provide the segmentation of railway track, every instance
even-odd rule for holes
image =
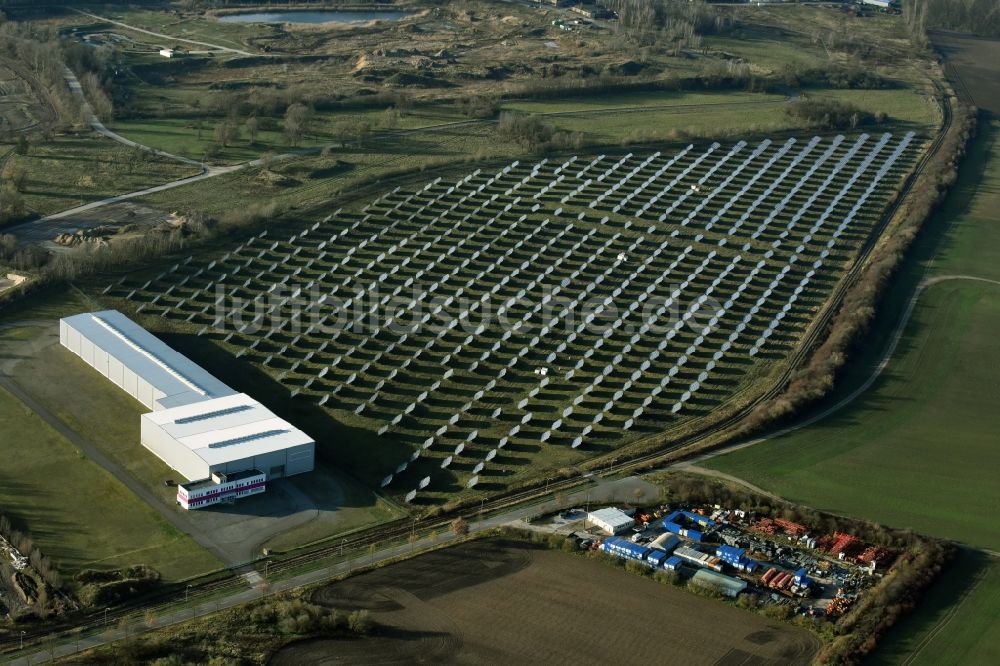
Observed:
[[[871,252],[932,158],[937,154],[953,122],[952,111],[942,88],[937,86],[943,115],[939,131],[903,183],[898,195],[883,213],[849,269],[835,288],[826,306],[811,326],[772,385],[740,409],[704,429],[676,440],[655,451],[626,459],[617,458],[584,474],[550,482],[543,488],[535,487],[485,501],[476,512],[456,512],[447,516],[421,519],[414,521],[404,519],[344,538],[340,541],[269,560],[267,567],[268,576],[287,573],[344,555],[354,559],[371,547],[401,541],[411,534],[436,529],[446,530],[450,521],[458,515],[492,514],[517,507],[587,483],[590,479],[653,466],[664,458],[709,437],[724,434],[740,423],[757,408],[782,394],[792,375],[807,359],[828,328],[848,292],[860,279]],[[186,600],[203,602],[217,595],[249,590],[249,581],[243,575],[260,569],[262,561],[233,568],[226,577],[181,584],[144,598],[138,603],[92,612],[74,622],[25,632],[23,639],[29,645],[51,637],[83,634],[119,623],[122,619],[137,620],[147,612],[174,610],[177,603]],[[19,651],[20,636],[0,642],[0,655]]]

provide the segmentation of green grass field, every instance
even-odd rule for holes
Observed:
[[[614,142],[641,139],[664,139],[680,135],[705,136],[718,135],[721,127],[734,136],[747,132],[762,133],[802,129],[804,123],[786,114],[787,100],[783,95],[730,91],[726,92],[692,92],[678,93],[656,92],[537,101],[516,101],[505,104],[504,108],[530,113],[551,114],[545,120],[565,130],[582,132],[593,141]],[[829,90],[810,92],[808,96],[836,99],[853,104],[870,113],[885,112],[895,125],[926,131],[940,120],[936,103],[924,95],[907,87],[889,90]],[[611,122],[614,117],[620,118],[625,122]],[[620,112],[630,108],[626,116]]]
[[[990,549],[1000,548],[1000,535],[994,513],[1000,494],[995,472],[1000,461],[996,444],[998,387],[993,369],[1000,361],[992,333],[1000,323],[1000,286],[953,280],[932,286],[923,295],[885,376],[846,409],[798,432],[709,461],[706,465],[734,474],[775,492],[815,506],[918,529]],[[968,274],[995,280],[1000,279],[1000,122],[985,122],[962,168],[958,183],[939,213],[925,227],[906,266],[881,308],[867,346],[847,368],[840,392],[850,391],[869,375],[916,284],[925,276]],[[900,663],[919,650],[913,663],[942,664],[992,663],[996,661],[995,619],[1000,611],[1000,564],[981,555],[975,566],[965,557],[933,587],[927,601],[914,616],[892,632],[873,660],[878,663]]]
[[[701,42],[706,48],[736,55],[745,59],[758,71],[769,72],[778,71],[790,65],[813,67],[822,65],[827,59],[823,49],[806,35],[789,28],[788,24],[794,25],[796,21],[793,17],[775,10],[754,8],[753,13],[743,12],[743,17],[750,20],[731,35],[721,36],[705,36]],[[811,20],[821,13],[798,9],[799,26],[812,24]],[[809,19],[803,16],[808,11]]]
[[[678,135],[709,136],[723,128],[732,135],[773,132],[804,128],[803,122],[786,115],[786,96],[776,94],[735,91],[713,92],[653,92],[563,98],[556,100],[521,100],[504,103],[503,110],[546,115],[546,121],[563,130],[583,133],[587,140],[602,143],[673,138]],[[219,119],[208,118],[198,121],[185,117],[167,117],[117,120],[111,125],[114,130],[140,143],[185,156],[202,159],[215,141],[214,128]],[[419,106],[401,117],[393,129],[385,129],[385,112],[382,108],[316,113],[312,131],[296,148],[337,145],[337,125],[343,122],[361,120],[368,123],[373,133],[413,130],[468,120],[447,105]],[[937,107],[932,100],[908,88],[888,90],[834,90],[811,92],[809,96],[836,99],[850,103],[872,113],[884,111],[897,126],[926,130],[938,121]],[[259,132],[257,143],[250,145],[246,127],[240,127],[240,136],[209,160],[213,162],[232,163],[253,159],[267,152],[278,153],[295,150],[281,133],[281,119],[272,119],[278,128]],[[433,143],[423,148],[414,141],[401,136],[398,141],[412,144],[415,152],[427,152]],[[622,110],[628,110],[626,122],[613,122],[623,117]],[[474,134],[482,130],[474,126],[463,131]],[[184,106],[189,101],[185,97],[174,104]]]
[[[915,130],[932,131],[940,124],[940,108],[937,102],[929,95],[909,87],[884,90],[827,90],[807,91],[805,96],[810,98],[835,99],[855,106],[872,114],[882,112],[887,114],[891,123],[898,124]]]
[[[268,152],[278,154],[313,147],[339,144],[338,125],[350,122],[366,122],[372,134],[378,134],[417,129],[466,120],[453,109],[446,106],[429,105],[420,107],[400,117],[390,129],[386,127],[386,109],[363,109],[315,113],[308,135],[293,147],[282,133],[282,118],[269,119],[274,129],[259,130],[256,141],[252,144],[245,124],[237,124],[239,135],[226,146],[219,146],[216,153],[209,157],[207,152],[216,144],[215,128],[223,119],[219,118],[191,119],[185,115],[117,120],[110,125],[113,130],[141,144],[194,159],[207,159],[210,163],[231,164],[255,159]]]
[[[27,155],[11,155],[9,170],[15,170],[23,174],[23,180],[19,188],[28,210],[41,215],[53,213],[110,196],[134,191],[198,173],[197,167],[140,153],[105,138],[94,135],[64,135],[32,145]]]
[[[659,107],[675,107],[680,111],[687,107],[751,104],[766,102],[780,102],[785,100],[785,96],[778,94],[731,91],[696,92],[650,91],[648,92],[630,92],[610,94],[605,93],[582,96],[568,95],[551,99],[540,99],[512,100],[503,104],[503,109],[536,114],[583,112],[595,112],[612,109]]]
[[[916,665],[939,666],[998,663],[1000,659],[1000,647],[996,640],[1000,627],[1000,560],[966,549],[947,569],[915,612],[898,625],[870,659],[871,664],[886,665],[903,663]]]
[[[890,368],[871,390],[851,406],[813,426],[708,462],[708,466],[739,476],[797,502],[991,548],[1000,548],[1000,526],[993,518],[994,508],[1000,500],[1000,487],[996,482],[996,469],[1000,468],[1000,449],[996,445],[997,420],[991,417],[1000,398],[993,365],[982,360],[996,356],[994,332],[1000,325],[1000,286],[950,282],[931,286],[922,297]]]
[[[445,167],[458,171],[469,170],[468,162],[495,156],[512,156],[518,153],[517,145],[498,138],[490,126],[474,126],[462,128],[444,129],[368,141],[361,147],[333,148],[328,156],[311,155],[273,165],[269,170],[280,179],[271,179],[259,169],[250,169],[220,176],[175,189],[156,193],[136,200],[144,205],[167,210],[188,210],[195,208],[213,216],[223,216],[231,211],[243,209],[252,204],[277,204],[301,211],[321,206],[326,207],[330,201],[343,196],[350,196],[362,188],[371,191],[380,187],[380,179],[404,174],[411,180],[427,168]],[[298,224],[310,219],[299,217]]]
[[[23,359],[15,368],[12,374],[15,381],[43,404],[76,433],[97,446],[120,464],[133,476],[154,488],[166,500],[171,500],[176,491],[163,486],[163,480],[177,475],[154,455],[136,455],[146,453],[139,445],[140,425],[139,416],[147,410],[138,402],[103,377],[81,359],[60,346],[53,346],[45,351]],[[74,398],[67,399],[70,392]]]
[[[231,164],[258,158],[267,151],[280,152],[293,149],[283,139],[280,130],[260,131],[254,144],[250,145],[245,129],[241,128],[241,135],[227,146],[220,147],[218,154],[209,157],[207,153],[214,143],[214,125],[210,120],[203,123],[203,127],[199,130],[192,121],[180,118],[145,118],[114,121],[110,126],[114,131],[138,143],[178,155],[200,160],[207,160],[212,163]]]
[[[2,451],[5,462],[0,473],[0,507],[24,526],[43,552],[51,556],[65,575],[93,567],[104,568],[144,563],[160,571],[166,580],[176,580],[217,568],[220,563],[184,534],[179,532],[153,509],[139,502],[123,484],[98,465],[85,458],[81,452],[7,391],[0,389],[0,421],[3,425]],[[0,346],[6,346],[3,341],[20,337],[16,329],[0,333]]]

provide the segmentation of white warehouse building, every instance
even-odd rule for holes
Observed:
[[[141,415],[141,443],[169,465],[190,480],[203,479],[215,473],[228,474],[253,469],[260,470],[268,480],[310,471],[314,468],[314,441],[303,432],[278,417],[256,400],[245,394],[235,394]]]
[[[116,310],[70,316],[60,321],[60,342],[152,411],[140,417],[141,444],[190,481],[179,485],[177,501],[185,508],[197,508],[264,491],[264,481],[312,471],[315,463],[315,441],[246,394],[238,393]]]
[[[75,315],[60,320],[60,343],[78,356],[149,409],[156,411],[237,393],[186,357],[171,348],[120,312],[113,310]]]
[[[636,525],[634,519],[619,509],[612,507],[607,507],[589,513],[587,517],[587,522],[592,526],[596,527],[607,534],[616,535]]]

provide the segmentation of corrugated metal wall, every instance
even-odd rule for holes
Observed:
[[[79,356],[96,370],[153,412],[162,408],[156,401],[164,397],[163,393],[130,370],[104,350],[97,347],[87,338],[65,321],[60,321],[60,341],[62,345]],[[172,468],[190,480],[206,478],[211,473],[207,464],[191,450],[177,442],[154,423],[141,417],[141,443]],[[252,468],[260,469],[270,479],[313,471],[315,464],[314,444],[309,444],[266,455],[232,461],[212,469],[224,472],[237,472]]]
[[[185,476],[187,480],[195,480],[207,478],[210,474],[208,465],[192,451],[183,445],[178,443],[159,426],[144,415],[140,418],[141,428],[141,443],[170,467]]]
[[[75,329],[65,321],[60,321],[60,341],[66,348],[75,353],[91,366],[149,409],[154,410],[159,408],[154,401],[155,396],[153,387],[147,382],[125,367],[104,350],[96,346],[84,335]]]
[[[287,457],[286,466],[286,476],[313,471],[315,464],[315,444],[309,444],[286,450]]]
[[[225,473],[230,473],[242,471],[253,468],[262,471],[268,480],[290,476],[311,471],[314,467],[314,445],[310,444],[258,456],[233,460],[224,464],[211,466],[212,471],[219,471]]]

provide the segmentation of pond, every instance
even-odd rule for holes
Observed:
[[[346,24],[361,24],[376,20],[397,21],[412,15],[412,12],[396,11],[283,11],[277,12],[239,13],[221,15],[217,17],[219,21],[231,23],[288,23],[311,24],[333,23]]]

